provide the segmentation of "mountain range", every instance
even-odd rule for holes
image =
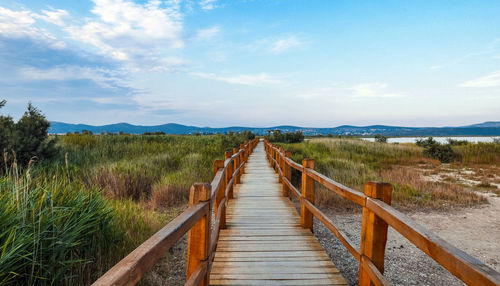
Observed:
[[[500,136],[500,121],[490,121],[482,123],[465,126],[451,127],[406,127],[381,125],[361,126],[342,125],[337,127],[325,128],[290,126],[285,125],[269,127],[248,127],[236,126],[219,128],[190,126],[173,123],[151,126],[134,125],[127,123],[120,123],[107,125],[97,126],[82,124],[74,124],[59,122],[52,122],[48,133],[55,134],[65,134],[69,132],[80,132],[87,130],[96,134],[109,132],[114,133],[122,132],[132,134],[142,134],[146,132],[163,132],[167,134],[177,134],[181,135],[198,133],[205,134],[227,133],[231,131],[236,132],[241,132],[247,130],[259,135],[267,134],[267,130],[280,130],[283,132],[290,132],[301,131],[306,135],[345,135],[372,136],[378,134],[388,136]]]

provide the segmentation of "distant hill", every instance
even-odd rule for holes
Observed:
[[[489,121],[487,122],[466,126],[467,127],[473,127],[471,128],[478,127],[485,127],[489,128],[496,127],[500,127],[500,122]]]
[[[71,124],[60,122],[51,122],[51,126],[49,132],[53,134],[63,134],[76,131],[89,130],[96,134],[108,132],[117,133],[121,131],[132,134],[141,134],[147,132],[163,132],[167,134],[177,134],[181,135],[197,133],[206,134],[224,133],[232,131],[239,132],[249,130],[256,134],[262,135],[267,134],[267,130],[280,130],[283,132],[290,132],[301,131],[306,135],[326,135],[330,134],[335,135],[345,135],[372,136],[378,134],[389,136],[500,136],[500,122],[486,122],[467,126],[451,127],[405,127],[378,125],[366,126],[355,126],[345,125],[329,128],[323,128],[288,126],[258,127],[244,127],[238,126],[219,128],[188,126],[174,123],[152,126],[148,126],[134,125],[126,123],[120,123],[100,126],[96,126],[81,124]]]

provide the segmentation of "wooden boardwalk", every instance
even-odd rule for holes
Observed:
[[[250,157],[245,168],[245,174],[241,176],[241,184],[235,185],[234,190],[234,198],[229,201],[227,209],[227,228],[220,231],[220,236],[210,277],[210,285],[346,285],[345,281],[311,231],[300,226],[300,216],[288,198],[282,196],[282,186],[279,182],[278,176],[270,166],[265,154],[264,145],[261,141]]]
[[[500,286],[500,273],[442,239],[391,206],[392,185],[382,182],[366,182],[363,193],[345,186],[314,170],[315,164],[314,159],[306,158],[300,164],[290,159],[290,153],[264,139],[264,143],[252,139],[229,152],[225,152],[225,160],[214,160],[214,176],[211,183],[195,183],[190,187],[189,207],[110,269],[95,282],[92,286],[114,286],[135,285],[185,234],[189,233],[186,268],[186,286],[229,285],[346,285],[345,281],[311,232],[314,218],[334,234],[359,264],[359,286],[390,285],[383,275],[387,232],[389,225],[426,254],[468,285]],[[354,245],[314,203],[315,183],[362,208],[361,236],[359,248]],[[291,182],[291,169],[301,173],[301,188],[300,192]],[[301,217],[297,212],[287,196],[295,196],[301,203]],[[285,183],[286,189],[280,182]]]

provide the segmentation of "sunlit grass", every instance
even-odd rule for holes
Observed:
[[[439,166],[439,161],[424,157],[422,148],[412,144],[391,144],[372,142],[359,139],[327,139],[321,138],[295,144],[283,144],[285,149],[292,152],[292,159],[300,163],[304,158],[314,158],[316,162],[316,170],[338,182],[362,192],[364,185],[367,181],[385,181],[393,184],[393,204],[402,209],[412,210],[421,209],[447,209],[451,207],[463,207],[488,202],[485,198],[460,185],[443,182],[431,182],[413,168],[422,165],[427,167]],[[341,208],[351,208],[352,206],[331,192],[317,186],[316,201],[318,205]],[[471,147],[457,146],[464,149],[463,153],[468,162],[483,158],[480,160],[493,160],[493,165],[500,152],[496,149],[489,154],[481,156],[471,151],[479,148],[486,151],[483,147]]]
[[[197,181],[210,181],[214,160],[223,158],[224,151],[228,151],[244,142],[245,138],[237,135],[227,136],[220,135],[208,136],[156,136],[69,135],[56,138],[62,152],[51,161],[34,162],[27,170],[19,171],[15,165],[6,167],[7,172],[0,176],[0,239],[2,247],[0,257],[0,284],[31,285],[88,285],[180,213],[185,206],[190,185]]]

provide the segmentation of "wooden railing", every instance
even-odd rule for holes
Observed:
[[[364,194],[342,185],[315,171],[315,163],[313,159],[304,159],[301,165],[292,160],[290,152],[286,152],[281,148],[265,140],[265,148],[267,157],[272,167],[276,170],[283,185],[283,196],[295,195],[300,201],[301,207],[301,226],[313,230],[313,217],[315,217],[327,227],[343,244],[351,254],[359,263],[359,285],[390,285],[383,277],[385,249],[387,238],[387,231],[389,225],[405,237],[412,243],[462,281],[469,285],[500,285],[500,274],[491,268],[459,249],[450,244],[412,220],[407,216],[390,206],[391,200],[392,187],[389,183],[371,182],[365,183]],[[315,181],[340,196],[363,207],[360,249],[358,250],[345,234],[337,228],[329,218],[314,205],[314,189]],[[302,173],[301,189],[300,193],[291,182],[291,167]]]
[[[257,144],[259,139],[249,141],[238,148],[234,148],[232,152],[225,152],[225,160],[215,160],[214,165],[214,177],[211,183],[196,183],[190,188],[189,206],[185,211],[151,237],[103,275],[92,285],[135,285],[154,265],[157,261],[164,257],[167,251],[188,232],[187,275],[186,285],[208,285],[210,272],[217,246],[220,228],[224,228],[226,223],[225,213],[226,203],[233,195],[233,185],[239,183],[241,174],[244,173],[245,163]],[[212,224],[212,215],[214,215],[215,220]]]

